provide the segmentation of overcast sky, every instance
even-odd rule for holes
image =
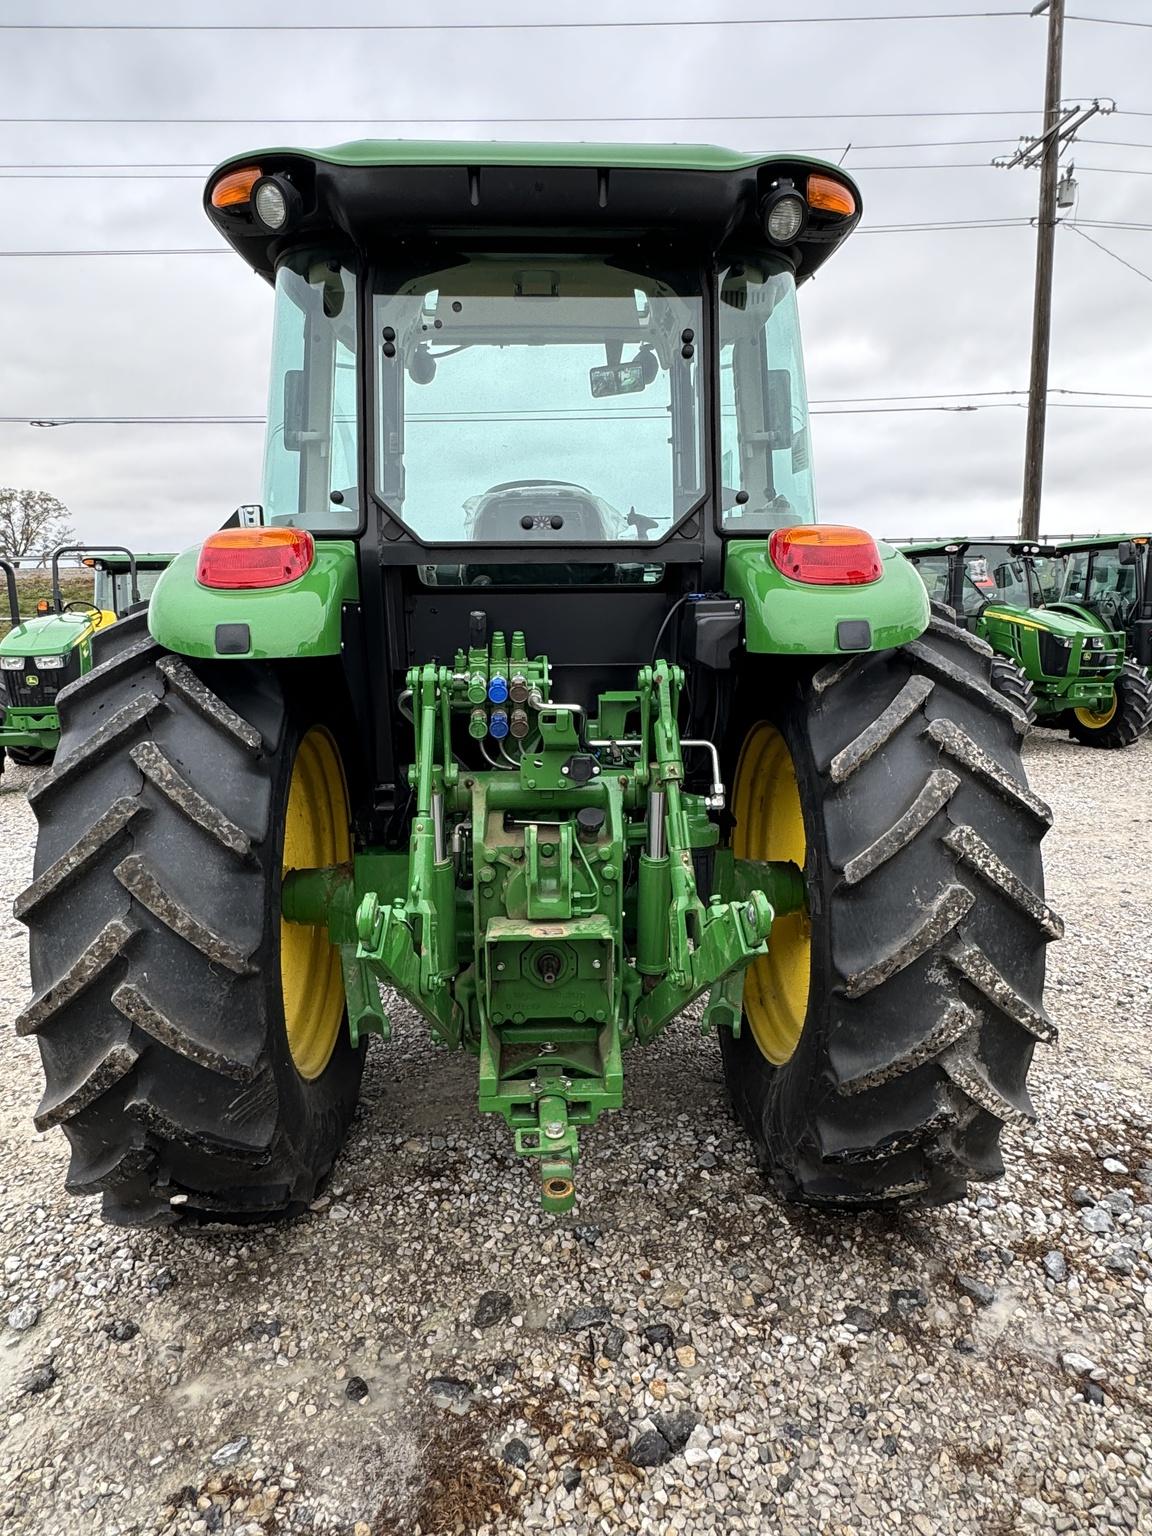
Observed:
[[[1040,123],[1046,21],[1022,16],[1007,19],[618,30],[385,33],[0,31],[0,204],[4,251],[219,246],[199,206],[205,170],[231,154],[270,144],[326,145],[361,137],[710,141],[748,150],[821,150],[851,167],[864,191],[863,227],[802,294],[810,393],[814,400],[1027,389],[1035,233],[1030,227],[870,234],[870,227],[921,221],[1032,217],[1037,173],[987,165]],[[270,290],[233,256],[0,256],[0,416],[264,413],[271,308]],[[82,537],[127,539],[139,548],[180,548],[221,523],[237,503],[260,500],[260,426],[70,426],[51,429],[0,423],[0,485],[36,486],[64,500]],[[1022,408],[820,416],[813,432],[821,517],[891,534],[1010,531],[1018,516],[1025,422]],[[354,0],[326,12],[296,1],[0,0],[0,22],[163,22],[420,21],[690,18],[1014,8],[1020,0],[591,0],[567,8],[441,0],[426,7]],[[1152,228],[1058,230],[1051,385],[1060,389],[1152,394]],[[1152,30],[1067,22],[1064,96],[1114,96],[1121,111],[1089,122],[1075,151],[1081,221],[1152,224]],[[1151,413],[1063,407],[1049,412],[1044,530],[1152,524]],[[1077,0],[1074,10],[1099,17],[1152,21],[1148,0]],[[42,122],[63,118],[213,119],[206,123]],[[345,119],[378,110],[387,123],[305,122],[326,109]],[[99,180],[17,168],[107,166]],[[146,178],[117,164],[188,167]],[[1148,275],[1141,277],[1087,242],[1087,234]],[[804,114],[807,121],[738,121],[739,116]],[[611,115],[716,120],[609,122]]]

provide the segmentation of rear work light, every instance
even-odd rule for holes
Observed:
[[[197,582],[203,586],[222,589],[248,589],[273,587],[289,583],[303,576],[314,562],[315,546],[312,535],[305,530],[283,527],[225,529],[210,535],[202,546],[197,568]]]
[[[881,560],[874,538],[863,530],[841,525],[803,525],[774,530],[769,539],[769,557],[778,570],[788,578],[803,583],[821,585],[860,585],[878,580],[882,574]]]

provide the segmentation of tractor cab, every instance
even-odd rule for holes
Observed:
[[[84,555],[82,563],[93,571],[93,604],[102,614],[105,625],[122,617],[136,605],[148,601],[161,575],[173,558],[171,554],[140,553],[132,555],[125,551],[106,550],[96,554]]]
[[[1152,534],[1131,535],[1098,535],[1060,540],[1053,546],[1063,562],[1063,575],[1058,607],[1067,611],[1089,615],[1125,635],[1130,656],[1145,668],[1152,667]]]

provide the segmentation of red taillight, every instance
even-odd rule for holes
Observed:
[[[265,588],[289,583],[304,575],[313,563],[315,547],[312,535],[308,531],[292,528],[271,527],[225,530],[212,534],[204,541],[197,566],[197,581],[206,587],[228,589]]]
[[[769,540],[769,556],[779,571],[790,579],[810,584],[831,585],[853,585],[871,583],[882,576],[881,559],[874,539],[862,530],[842,525],[802,525],[773,531]]]

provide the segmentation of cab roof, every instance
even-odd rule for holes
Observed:
[[[1115,533],[1117,534],[1098,534],[1089,536],[1059,537],[1054,540],[1052,547],[1061,553],[1083,548],[1112,547],[1127,541],[1142,544],[1152,541],[1152,534]]]
[[[281,254],[297,246],[327,241],[369,251],[386,250],[399,239],[438,243],[475,241],[519,250],[609,241],[660,242],[665,249],[738,249],[744,254],[784,254],[801,280],[814,272],[860,221],[860,194],[852,178],[838,166],[809,156],[751,154],[713,146],[363,140],[321,149],[270,147],[231,157],[214,171],[205,188],[204,207],[215,227],[255,270],[270,279]],[[257,166],[262,175],[284,176],[301,196],[300,214],[290,231],[274,236],[255,221],[249,201],[214,208],[211,194],[222,177]],[[810,206],[807,221],[793,244],[783,248],[768,242],[761,219],[762,201],[788,181],[805,196],[810,175],[828,177],[846,191],[855,209],[850,215]]]

